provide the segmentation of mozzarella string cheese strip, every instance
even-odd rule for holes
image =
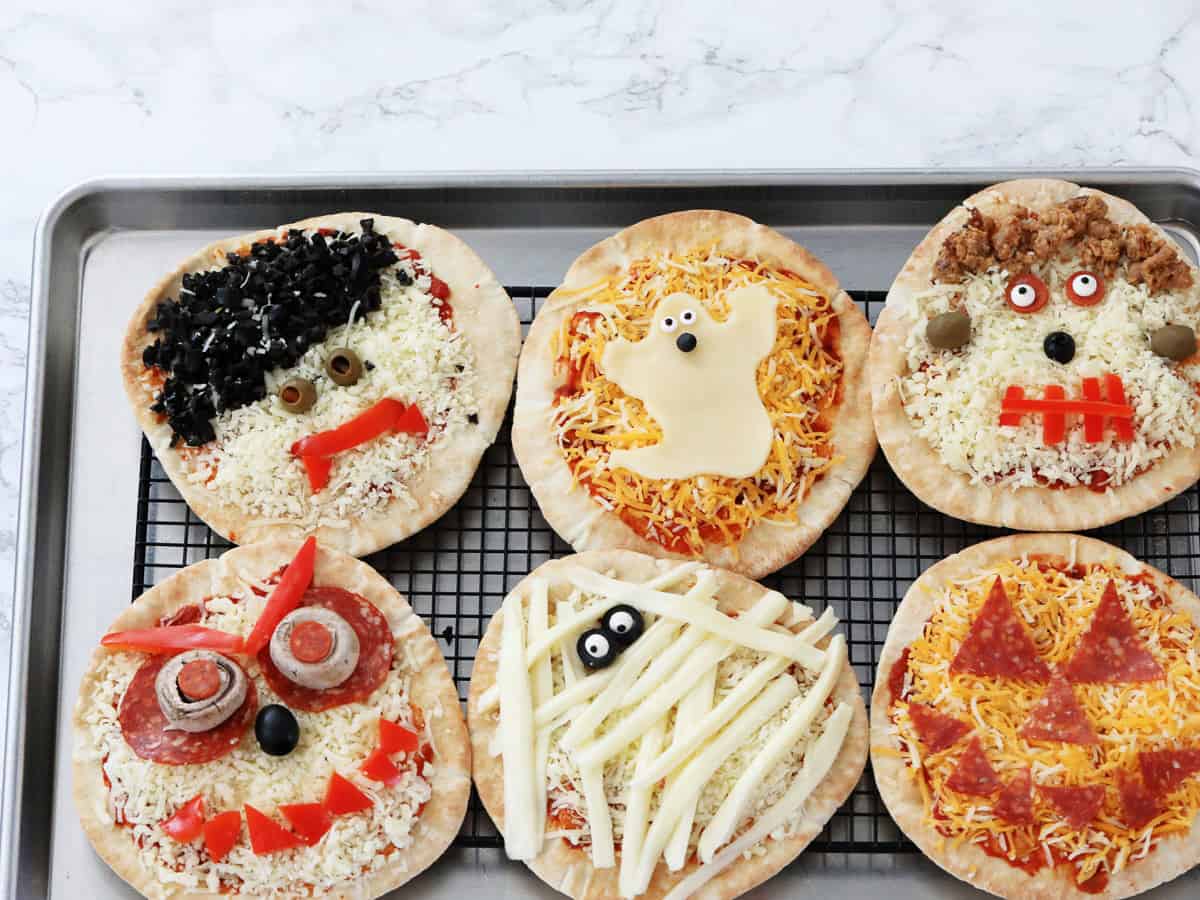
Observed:
[[[597,869],[609,868],[615,865],[615,851],[612,826],[612,818],[604,788],[603,771],[600,767],[585,768],[581,767],[583,793],[587,809],[587,817],[592,839],[592,864]]]
[[[644,586],[629,585],[584,568],[577,567],[568,572],[568,578],[580,589],[606,594],[613,602],[627,603],[642,611],[694,625],[705,629],[747,648],[785,656],[813,671],[819,671],[823,663],[823,652],[805,644],[794,643],[785,635],[763,628],[752,627],[739,619],[727,616],[712,608],[676,595],[650,589]]]
[[[665,896],[664,900],[683,900],[691,896],[777,829],[781,827],[800,810],[835,762],[846,737],[853,715],[853,709],[845,702],[839,704],[825,724],[825,728],[806,756],[800,773],[783,797],[761,816],[757,818],[753,826],[708,862],[682,880]]]
[[[776,731],[735,784],[701,836],[698,846],[701,861],[711,862],[716,849],[728,840],[754,791],[765,776],[784,756],[791,747],[807,732],[820,709],[832,692],[847,660],[845,636],[837,635],[832,640],[828,648],[826,665],[813,689],[808,693],[800,707],[791,714],[780,729]]]
[[[636,897],[636,884],[637,864],[648,824],[652,789],[648,787],[631,789],[626,799],[625,823],[623,832],[622,851],[618,883],[621,897]],[[635,765],[635,773],[640,771],[659,751],[665,734],[665,719],[661,719],[648,729],[640,740]]]
[[[711,710],[716,684],[717,666],[707,671],[701,680],[684,698],[677,711],[672,747],[691,742],[691,738],[697,723]],[[684,865],[687,857],[698,802],[697,798],[685,804],[675,828],[668,842],[664,857],[670,870],[676,871]],[[644,774],[639,768],[634,774],[636,782]],[[673,778],[667,780],[665,787],[669,789],[674,782]]]
[[[544,834],[547,802],[546,773],[551,734],[549,728],[538,726],[535,719],[534,770],[534,807],[539,819],[536,829],[539,834]],[[531,581],[531,594],[529,604],[528,633],[544,632],[548,627],[548,584],[542,579],[534,577]],[[532,674],[532,701],[535,709],[547,703],[553,694],[553,680],[550,656],[543,656],[535,663]]]
[[[514,593],[508,596],[503,605],[501,647],[497,679],[501,694],[501,712],[500,728],[504,777],[505,817],[505,847],[507,855],[513,859],[533,859],[540,851],[543,837],[538,825],[544,820],[535,807],[538,790],[534,783],[535,769],[533,762],[533,714],[531,688],[525,664],[525,640],[521,598]]]

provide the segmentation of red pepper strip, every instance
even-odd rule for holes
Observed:
[[[422,435],[428,432],[428,427],[418,408],[414,417],[410,412],[412,408],[392,398],[384,398],[362,413],[337,428],[312,435],[295,442],[290,449],[294,456],[330,456],[351,449],[386,433],[399,430]]]
[[[270,595],[252,631],[245,641],[245,653],[255,656],[268,642],[279,622],[296,607],[312,580],[317,546],[315,538],[309,536],[286,569]]]
[[[249,804],[244,807],[252,851],[256,855],[261,856],[301,846],[305,843],[299,836],[286,829]]]
[[[289,823],[296,834],[300,836],[304,843],[310,846],[315,845],[330,828],[332,824],[330,815],[320,803],[305,803],[303,804],[283,804],[279,806],[279,811]]]
[[[379,719],[379,746],[386,754],[401,753],[409,753],[418,749],[420,742],[417,734],[405,727],[384,718]]]
[[[203,825],[204,846],[210,858],[215,861],[221,861],[233,847],[240,835],[241,829],[241,813],[235,810],[221,813],[211,819]]]
[[[1065,420],[1065,413],[1071,410],[1054,411],[1047,409],[1043,414],[1043,442],[1047,445],[1053,445],[1063,441],[1066,433]],[[1057,385],[1048,385],[1045,389],[1043,402],[1064,401],[1065,393],[1062,387]]]
[[[1084,412],[1084,433],[1085,441],[1089,443],[1099,443],[1103,438],[1105,418],[1099,414]],[[1094,377],[1087,377],[1082,380],[1082,397],[1088,401],[1100,401],[1101,393],[1099,379]]]
[[[344,815],[371,809],[373,805],[372,798],[347,779],[334,772],[331,776],[323,802],[325,808],[331,815]]]
[[[1084,414],[1089,413],[1121,419],[1131,419],[1133,412],[1129,405],[1102,401],[1093,402],[1082,399],[1065,399],[1061,388],[1056,386],[1047,386],[1046,391],[1047,397],[1041,400],[1033,399],[1024,399],[1007,404],[1002,407],[1003,413],[1045,413],[1056,414],[1077,413]],[[1053,390],[1055,396],[1050,396]]]
[[[188,843],[201,835],[205,823],[204,806],[204,800],[202,794],[198,794],[180,808],[170,817],[161,823],[164,832],[176,841],[182,843]]]
[[[333,457],[301,456],[300,460],[305,469],[312,493],[317,493],[327,486],[333,462]]]
[[[430,286],[429,293],[438,300],[446,300],[450,295],[450,289],[447,283],[430,273]]]
[[[376,747],[368,756],[360,767],[360,771],[369,779],[385,783],[390,785],[401,775],[400,771],[390,759],[386,751],[381,747]]]
[[[1122,381],[1119,376],[1110,373],[1105,375],[1105,388],[1108,401],[1125,406],[1126,400]],[[1133,440],[1133,427],[1131,419],[1115,418],[1112,424],[1119,440],[1126,442]]]
[[[110,649],[162,653],[193,649],[206,649],[220,652],[233,653],[243,652],[243,641],[239,635],[198,625],[176,625],[109,633],[102,637],[101,645]]]
[[[1025,399],[1024,390],[1018,386],[1011,386],[1007,388],[1002,404],[1002,410],[1007,410],[1011,403]],[[1002,426],[1017,426],[1020,424],[1021,414],[1014,412],[1002,412],[998,423]]]

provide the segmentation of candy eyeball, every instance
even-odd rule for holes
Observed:
[[[602,629],[596,628],[582,633],[577,642],[577,652],[582,663],[589,669],[599,669],[607,667],[615,660],[618,650],[617,644],[609,634]]]
[[[1047,304],[1049,297],[1049,292],[1044,282],[1038,277],[1030,273],[1013,277],[1008,283],[1005,294],[1009,307],[1020,313],[1032,313],[1041,309]]]
[[[681,312],[680,316],[680,320],[683,325],[692,325],[696,320],[696,313],[690,309],[686,309]]]
[[[622,604],[612,608],[605,613],[602,622],[603,628],[615,641],[624,646],[630,645],[640,637],[644,629],[644,621],[640,612],[632,606]]]
[[[1101,277],[1090,271],[1081,271],[1073,274],[1068,278],[1065,287],[1065,292],[1072,303],[1081,306],[1094,306],[1103,300],[1105,293],[1105,284]]]
[[[676,319],[672,316],[665,316],[660,322],[660,327],[663,332],[668,333],[673,333],[676,329],[678,325]]]

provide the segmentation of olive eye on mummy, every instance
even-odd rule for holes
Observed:
[[[618,649],[617,644],[607,632],[599,628],[594,628],[582,633],[577,642],[577,652],[581,661],[587,668],[594,669],[604,668],[611,664],[616,658]]]
[[[327,608],[312,606],[294,610],[282,619],[272,635],[269,646],[271,660],[283,675],[300,686],[320,690],[335,687],[349,678],[357,666],[360,650],[358,635],[345,619]]]
[[[627,646],[637,640],[643,632],[644,626],[644,621],[640,612],[632,606],[621,604],[607,611],[602,619],[602,627],[615,641],[623,646]]]
[[[661,320],[660,325],[661,330],[666,333],[673,333],[677,327],[677,322],[675,318],[671,316],[666,316]]]
[[[190,650],[172,657],[160,669],[155,680],[156,699],[169,728],[192,733],[208,731],[222,724],[242,706],[248,691],[246,676],[239,665],[218,653],[207,650]]]

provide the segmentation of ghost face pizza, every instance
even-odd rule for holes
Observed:
[[[895,472],[920,499],[946,513],[971,521],[1028,530],[1073,530],[1100,526],[1157,506],[1200,477],[1200,377],[1194,331],[1200,311],[1200,282],[1169,237],[1127,202],[1101,192],[1054,179],[1001,183],[967,199],[931,231],[895,280],[871,341],[871,373],[874,413],[879,439]]]
[[[508,857],[523,860],[547,883],[573,898],[654,897],[734,898],[771,876],[802,852],[852,790],[866,764],[867,722],[861,694],[831,610],[814,620],[810,610],[745,578],[695,562],[667,561],[628,551],[592,551],[543,564],[517,586],[488,626],[474,665],[468,710],[474,753],[474,778],[483,803],[503,833]]]
[[[455,688],[435,641],[402,597],[369,566],[309,539],[303,544],[267,541],[189,567],[148,591],[118,618],[95,652],[83,680],[74,717],[73,791],[81,822],[93,847],[117,874],[148,898],[192,898],[230,895],[377,897],[407,881],[434,862],[452,841],[464,817],[470,788],[470,748]]]
[[[1144,891],[1193,867],[1200,859],[1200,692],[1196,675],[1200,642],[1200,600],[1171,579],[1116,548],[1093,539],[1063,534],[1012,536],[982,543],[934,565],[913,584],[900,606],[882,652],[872,704],[872,762],[879,791],[899,826],[941,867],[977,887],[1011,898],[1124,897]]]
[[[701,559],[756,578],[799,557],[834,519],[863,475],[876,449],[863,371],[870,330],[862,314],[822,262],[775,231],[732,213],[692,210],[643,221],[597,244],[576,260],[534,321],[520,362],[513,434],[517,459],[550,525],[578,550],[622,548],[658,555]]]
[[[494,440],[508,405],[521,332],[513,304],[484,263],[460,240],[439,228],[394,218],[349,213],[322,217],[214,243],[186,261],[150,292],[129,323],[122,354],[123,380],[134,411],[166,472],[193,510],[216,531],[235,543],[315,534],[324,545],[362,556],[407,537],[444,513],[464,492],[486,447]]]

